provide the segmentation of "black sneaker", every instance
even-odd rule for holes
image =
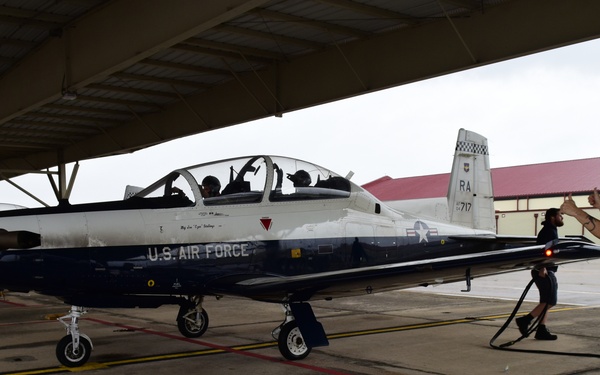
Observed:
[[[515,320],[520,332],[523,336],[526,336],[528,332],[528,327],[531,321],[531,320],[526,317],[528,316],[525,316],[517,318]]]
[[[535,339],[540,340],[557,340],[557,335],[551,334],[545,326],[540,325],[537,330],[536,332]]]

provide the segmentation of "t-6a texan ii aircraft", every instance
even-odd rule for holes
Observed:
[[[207,330],[209,319],[202,305],[204,296],[241,296],[264,302],[281,304],[285,311],[283,323],[273,331],[282,355],[291,361],[306,357],[313,347],[329,345],[324,330],[317,320],[309,303],[313,300],[362,295],[390,290],[465,280],[470,287],[471,278],[526,269],[544,262],[564,263],[600,256],[600,248],[585,239],[562,239],[545,246],[535,244],[535,238],[496,236],[492,188],[486,138],[461,128],[458,136],[448,194],[448,212],[446,218],[430,219],[391,209],[359,186],[325,168],[304,161],[274,156],[255,156],[225,160],[176,170],[145,189],[129,187],[125,199],[120,201],[75,205],[63,204],[50,208],[20,209],[0,212],[0,289],[24,292],[33,291],[57,297],[72,306],[69,314],[59,319],[66,327],[67,334],[57,343],[57,358],[64,365],[74,367],[84,364],[90,357],[92,346],[90,338],[79,331],[79,318],[89,307],[155,307],[165,304],[180,304],[177,320],[179,331],[186,337],[199,337]]]

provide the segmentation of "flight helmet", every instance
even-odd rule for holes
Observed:
[[[220,181],[215,177],[211,175],[207,175],[202,181],[202,188],[208,197],[214,197],[219,195],[221,186]]]
[[[303,170],[298,170],[293,175],[288,173],[287,177],[289,180],[293,182],[294,187],[309,187],[312,181],[310,176],[309,173]]]

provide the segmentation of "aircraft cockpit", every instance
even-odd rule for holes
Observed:
[[[149,187],[132,196],[136,198],[162,198],[168,200],[173,207],[200,205],[210,206],[259,203],[265,200],[272,202],[344,198],[350,196],[351,184],[348,180],[326,169],[310,163],[295,159],[273,156],[251,156],[198,165],[173,172]]]
[[[132,202],[131,205],[142,208],[167,208],[193,206],[194,202],[193,199],[195,195],[186,179],[182,177],[180,172],[176,171],[171,173],[144,189],[133,186],[128,186],[125,195],[125,202]]]
[[[351,189],[351,185],[350,181],[328,170],[310,163],[299,160],[273,157],[273,170],[275,175],[269,196],[269,201],[287,201],[342,198],[349,197]]]

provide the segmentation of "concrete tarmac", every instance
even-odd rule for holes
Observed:
[[[600,293],[599,284],[600,261],[563,265],[559,270],[559,304],[549,314],[548,328],[559,337],[557,341],[547,342],[526,338],[509,348],[513,349],[552,352],[548,354],[491,349],[488,342],[505,322],[530,278],[527,271],[473,280],[471,293],[460,293],[466,285],[456,284],[313,302],[313,309],[329,336],[329,347],[315,348],[304,361],[287,361],[282,358],[270,333],[284,319],[280,306],[236,298],[206,299],[204,306],[210,317],[209,330],[200,339],[186,339],[179,334],[175,321],[177,306],[166,306],[156,309],[91,309],[81,321],[80,330],[92,338],[94,348],[89,363],[75,371],[93,374],[225,374],[408,374],[600,374]],[[7,293],[0,301],[0,374],[39,374],[67,373],[73,370],[60,366],[54,355],[56,343],[65,335],[64,327],[54,319],[70,309],[53,298],[32,294]],[[496,343],[500,344],[520,337],[513,321]],[[537,291],[533,288],[519,312],[523,315],[536,305]]]

